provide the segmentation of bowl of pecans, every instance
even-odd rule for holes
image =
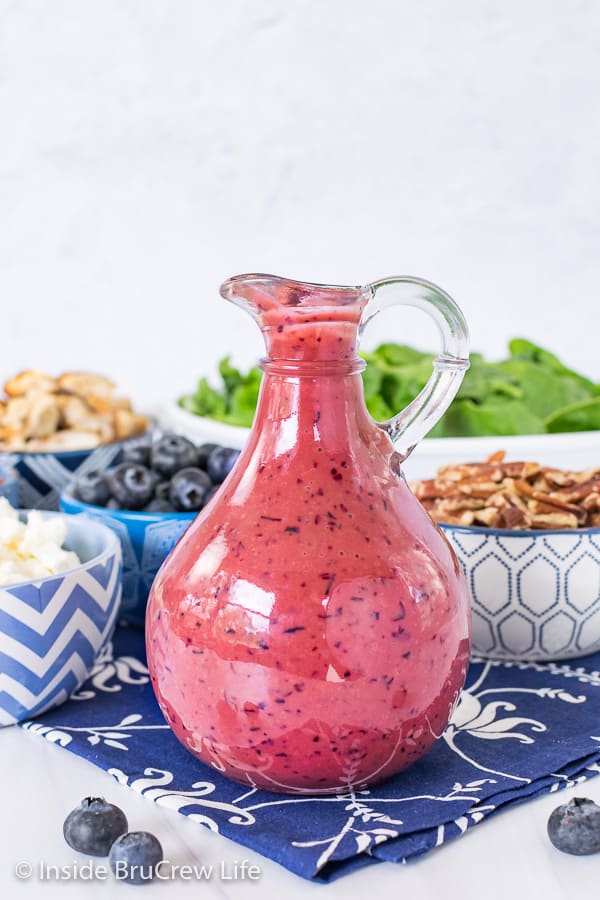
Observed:
[[[37,370],[26,370],[8,380],[4,386],[5,397],[0,397],[0,465],[11,468],[17,472],[18,502],[21,507],[57,510],[59,494],[75,476],[97,469],[102,470],[118,461],[125,443],[147,432],[150,426],[149,418],[135,412],[129,399],[115,395],[115,383],[106,377],[86,372],[67,372],[55,378]]]
[[[600,650],[600,466],[574,471],[542,466],[536,462],[506,461],[503,452],[497,452],[481,463],[450,464],[440,467],[436,477],[412,483],[410,487],[451,542],[467,579],[472,603],[472,646],[475,654],[492,659],[542,661],[579,657]]]

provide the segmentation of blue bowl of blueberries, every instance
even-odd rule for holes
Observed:
[[[119,465],[103,470],[89,471],[76,478],[60,496],[60,509],[69,514],[83,514],[110,527],[120,538],[123,557],[123,596],[120,616],[132,624],[143,627],[148,596],[154,577],[165,559],[196,516],[212,498],[233,467],[241,451],[211,443],[198,446],[185,437],[177,434],[165,434],[157,437],[140,439],[124,447]]]

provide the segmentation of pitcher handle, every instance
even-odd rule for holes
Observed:
[[[469,364],[469,334],[467,325],[461,310],[448,294],[438,286],[423,279],[407,277],[384,278],[371,284],[372,296],[365,309],[359,328],[361,336],[368,323],[381,311],[392,306],[409,306],[421,309],[428,313],[437,325],[441,338],[442,350],[433,363],[433,372],[424,388],[407,407],[385,422],[377,423],[389,436],[402,461],[407,458],[419,441],[428,433],[447,410],[457,393]]]

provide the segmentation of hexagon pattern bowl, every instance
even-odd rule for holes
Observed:
[[[81,561],[79,566],[60,574],[0,587],[0,726],[12,724],[42,712],[67,700],[89,674],[98,655],[110,638],[116,621],[121,595],[121,549],[115,535],[103,525],[81,518],[68,518],[65,546],[77,553]]]
[[[162,563],[195,517],[197,513],[152,513],[109,509],[84,503],[65,490],[60,496],[60,508],[67,513],[77,515],[82,514],[107,526],[119,537],[123,555],[123,594],[120,612],[120,617],[139,627],[143,627],[148,596],[153,580]]]
[[[493,659],[541,661],[580,657],[600,650],[600,529],[553,531],[515,531],[441,525],[442,529],[450,540],[466,575],[471,596],[473,617],[472,646],[473,654]]]

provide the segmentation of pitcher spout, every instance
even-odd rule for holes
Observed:
[[[343,361],[356,358],[359,324],[365,307],[372,295],[372,288],[359,286],[336,286],[308,283],[267,274],[247,274],[233,277],[222,283],[220,290],[221,296],[249,312],[257,322],[263,333],[269,357],[275,359]]]

